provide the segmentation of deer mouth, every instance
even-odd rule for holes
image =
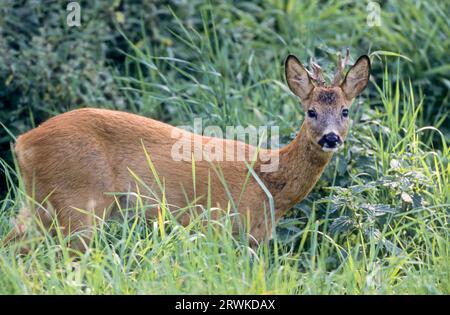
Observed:
[[[323,151],[330,152],[336,152],[342,144],[342,140],[341,139],[337,134],[333,133],[329,133],[325,135],[319,140],[318,144],[322,147]]]
[[[338,150],[341,146],[340,145],[333,147],[329,147],[325,145],[322,148],[323,151],[328,152],[337,152]]]

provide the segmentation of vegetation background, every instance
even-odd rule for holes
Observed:
[[[182,230],[164,210],[155,225],[149,226],[140,221],[105,223],[106,227],[99,229],[94,248],[76,262],[67,253],[67,248],[50,238],[34,243],[35,249],[31,255],[18,257],[12,249],[0,249],[0,293],[367,293],[450,293],[449,217],[450,195],[450,111],[449,2],[434,0],[380,1],[381,26],[368,26],[368,1],[322,1],[266,0],[244,1],[160,0],[148,1],[130,0],[80,1],[82,26],[69,28],[66,23],[68,1],[32,0],[5,0],[0,2],[0,156],[1,166],[0,239],[10,230],[12,218],[25,199],[11,149],[15,137],[53,116],[71,109],[88,106],[125,110],[179,125],[189,125],[196,116],[214,125],[279,125],[283,145],[293,138],[303,118],[303,113],[297,99],[288,91],[283,76],[283,62],[288,53],[293,53],[306,63],[313,57],[331,75],[338,53],[349,47],[353,62],[361,54],[371,55],[373,70],[370,86],[351,108],[352,129],[344,150],[337,154],[310,196],[300,204],[280,223],[276,240],[253,251],[243,243],[229,236],[229,217],[205,230],[198,222]]]

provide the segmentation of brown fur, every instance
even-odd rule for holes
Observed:
[[[235,161],[209,162],[204,160],[195,162],[196,182],[193,188],[191,162],[175,161],[171,158],[171,149],[176,140],[171,135],[176,127],[151,119],[123,112],[100,109],[86,108],[68,112],[52,118],[38,127],[18,137],[15,149],[27,193],[39,203],[44,203],[42,207],[30,206],[21,211],[21,217],[37,216],[46,229],[50,229],[52,220],[56,218],[64,234],[68,235],[75,231],[85,231],[83,239],[71,244],[82,251],[90,239],[90,229],[98,218],[108,218],[115,197],[106,193],[136,191],[137,186],[130,170],[161,196],[161,192],[148,166],[142,146],[142,142],[149,154],[164,186],[165,196],[175,216],[179,208],[186,207],[187,203],[195,199],[195,204],[207,206],[208,178],[211,182],[213,205],[225,209],[230,201],[227,191],[218,175],[217,168],[221,170],[238,211],[251,227],[250,233],[259,242],[271,237],[270,215],[265,212],[268,207],[267,196],[252,175],[245,186],[248,170],[244,162]],[[280,164],[278,171],[270,173],[260,172],[261,161],[257,161],[254,168],[274,197],[277,220],[311,191],[333,154],[323,151],[317,140],[330,125],[344,139],[349,123],[342,120],[340,114],[342,107],[349,107],[353,99],[346,97],[350,88],[343,83],[342,87],[313,87],[301,64],[288,58],[286,65],[286,74],[289,86],[301,98],[305,109],[315,108],[321,120],[305,119],[297,136],[290,144],[278,151],[263,151],[268,154],[279,154]],[[253,148],[244,143],[216,138],[217,143],[243,147],[247,151]],[[24,233],[24,228],[15,228],[4,242],[21,237]],[[190,219],[187,214],[179,213],[179,221],[186,225]],[[147,214],[148,218],[154,218],[157,214],[156,207],[150,207]],[[213,138],[197,136],[205,143]],[[358,84],[362,83],[357,77],[353,79]],[[19,220],[17,227],[23,227],[23,223]],[[140,192],[149,195],[141,186]],[[358,70],[364,75],[369,78],[364,71]],[[323,98],[324,93],[332,96]]]
[[[325,90],[318,94],[318,102],[322,104],[331,105],[336,105],[336,103],[338,99],[338,97],[334,91],[330,90]]]

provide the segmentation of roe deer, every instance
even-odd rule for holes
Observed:
[[[333,154],[342,144],[347,135],[349,123],[348,112],[353,100],[368,84],[370,73],[370,60],[366,55],[361,56],[341,80],[342,72],[348,59],[348,52],[344,62],[339,55],[337,71],[331,84],[326,84],[320,67],[312,62],[312,71],[308,71],[295,56],[289,55],[285,62],[285,74],[288,86],[295,95],[299,97],[306,113],[305,118],[297,135],[291,143],[278,150],[259,150],[270,156],[276,154],[279,158],[279,168],[272,172],[261,172],[262,161],[258,158],[255,162],[253,176],[249,176],[248,164],[243,161],[195,161],[195,188],[193,183],[192,163],[187,161],[175,161],[171,156],[171,150],[176,141],[171,136],[176,128],[165,123],[125,112],[88,108],[75,110],[55,116],[36,128],[18,137],[15,150],[27,193],[44,206],[22,208],[14,227],[3,243],[23,237],[29,225],[23,218],[37,217],[46,229],[50,229],[52,220],[56,219],[63,234],[68,235],[75,231],[84,231],[77,240],[72,241],[71,247],[83,251],[89,243],[94,218],[106,218],[114,207],[115,198],[110,192],[130,192],[136,190],[136,181],[130,170],[149,186],[158,191],[158,184],[148,166],[144,148],[148,153],[163,184],[166,198],[171,210],[175,212],[177,207],[186,207],[187,203],[195,199],[195,203],[206,207],[208,190],[210,188],[213,206],[226,208],[232,198],[235,202],[239,213],[245,220],[255,241],[260,242],[270,238],[273,224],[292,207],[308,195],[316,183]],[[214,141],[221,145],[233,145],[248,151],[256,148],[238,141],[194,135],[181,129],[175,131],[189,135],[203,143]],[[260,184],[261,180],[274,199],[275,222],[267,215],[268,197]],[[185,226],[189,221],[189,215],[181,213],[178,220]],[[157,209],[148,209],[145,215],[150,219],[157,216]],[[220,168],[222,176],[216,171],[211,171],[212,167]]]

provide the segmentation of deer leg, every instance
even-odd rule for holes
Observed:
[[[70,254],[75,254],[76,251],[84,253],[90,246],[95,229],[101,225],[103,220],[107,220],[109,218],[111,209],[115,198],[106,196],[96,199],[89,199],[86,206],[83,208],[69,207],[61,210],[57,216],[60,230],[62,234],[65,238],[69,238],[68,243],[69,248],[75,251]]]
[[[33,224],[38,222],[32,222],[35,218],[39,220],[38,226],[42,227],[45,229],[50,229],[51,223],[51,217],[46,209],[40,208],[35,210],[34,214],[30,209],[30,207],[24,207],[19,210],[19,214],[17,216],[14,220],[14,226],[11,230],[2,241],[1,244],[2,247],[7,246],[12,243],[20,243],[19,253],[23,254],[27,254],[30,249],[29,244],[27,244],[26,238],[29,232],[33,231]]]

